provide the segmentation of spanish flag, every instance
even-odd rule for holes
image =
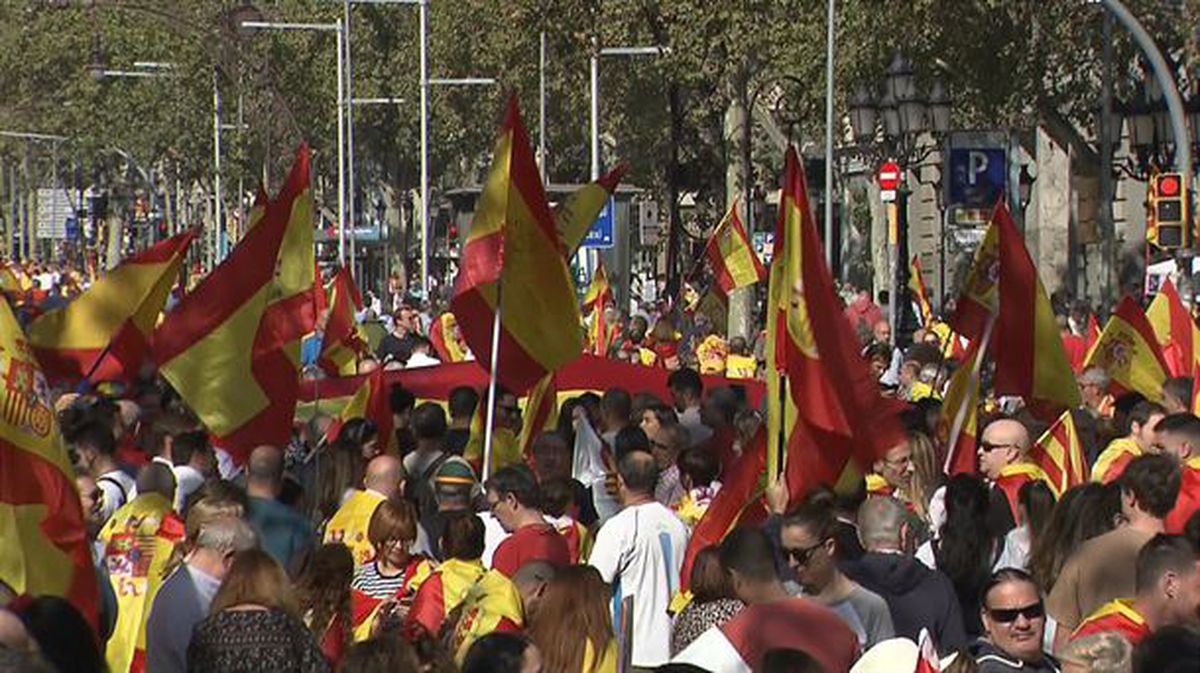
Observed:
[[[358,389],[327,429],[326,437],[329,442],[335,440],[346,422],[355,418],[367,419],[373,423],[377,429],[379,446],[382,452],[397,455],[399,448],[390,403],[390,387],[386,381],[384,368],[378,368],[366,375]]]
[[[461,665],[471,645],[481,637],[494,632],[519,632],[525,623],[521,596],[514,583],[506,576],[495,570],[488,570],[471,586],[461,604],[460,615],[450,640],[450,649],[454,654],[455,663]]]
[[[994,226],[989,226],[974,256],[972,265],[964,282],[962,291],[955,308],[955,312],[947,322],[954,332],[972,341],[982,337],[988,318],[996,313],[998,305],[999,243],[998,229]]]
[[[417,592],[406,619],[403,632],[413,640],[423,634],[436,636],[439,632],[448,615],[463,602],[471,588],[488,572],[483,566],[480,560],[465,561],[460,559],[451,558],[443,562],[421,586]]]
[[[548,204],[514,95],[510,100],[501,132],[495,146],[492,165],[462,251],[461,265],[451,306],[467,344],[485,369],[489,368],[493,357],[498,357],[497,378],[506,388],[524,393],[542,377],[579,356],[583,349],[578,304],[565,256],[565,249]],[[492,352],[493,316],[499,309],[501,324],[498,354]]]
[[[768,470],[775,475],[779,458],[786,461],[789,487],[798,495],[817,484],[837,485],[843,477],[863,474],[879,456],[905,439],[897,417],[902,403],[882,398],[838,299],[812,216],[803,169],[793,148],[785,155],[785,176],[776,228],[767,307],[768,417]],[[785,432],[786,446],[779,446],[781,430]],[[863,419],[873,419],[868,428]]]
[[[62,308],[44,314],[31,323],[28,330],[29,340],[48,378],[56,382],[132,380],[148,357],[150,338],[169,293],[179,279],[179,272],[196,231],[188,230],[153,246],[122,262],[83,294]]]
[[[39,595],[50,594],[67,597],[96,630],[98,623],[98,598],[96,580],[84,519],[72,469],[58,429],[48,386],[6,300],[0,298],[0,427],[0,541],[0,576],[19,594]]]
[[[922,326],[929,327],[933,322],[933,312],[924,281],[919,256],[914,254],[910,264],[908,287],[912,294],[913,300],[918,306]]]
[[[1167,279],[1146,311],[1146,317],[1160,346],[1171,377],[1190,376],[1200,362],[1200,331],[1182,303],[1174,285]]]
[[[1051,304],[1030,256],[1004,202],[1000,201],[994,209],[991,228],[997,231],[999,270],[998,286],[999,308],[996,329],[1005,342],[993,349],[996,368],[994,387],[998,395],[1020,395],[1031,408],[1046,414],[1051,411],[1056,415],[1064,408],[1074,408],[1080,404],[1080,394],[1064,350]]]
[[[532,445],[537,436],[544,432],[553,430],[556,426],[558,418],[557,389],[554,372],[550,372],[537,382],[526,397],[526,404],[522,418],[522,427],[519,439],[520,452],[525,456],[529,456],[532,449]]]
[[[606,271],[602,263],[599,263],[584,296],[581,309],[585,313],[595,310],[603,310],[604,307],[612,302],[612,288],[608,280]]]
[[[104,544],[105,561],[118,605],[117,621],[106,649],[106,658],[112,673],[140,673],[146,670],[146,625],[155,596],[165,580],[164,572],[176,546],[184,540],[184,524],[173,511],[171,502],[158,493],[148,493],[140,495],[117,510],[101,530],[98,540]]]
[[[357,373],[357,361],[359,356],[367,347],[358,330],[354,312],[362,308],[362,299],[348,267],[341,267],[335,275],[332,282],[332,297],[329,301],[329,314],[322,337],[322,349],[317,363],[328,376],[351,376]],[[324,289],[317,289],[318,294],[324,296]]]
[[[1109,375],[1112,386],[1120,391],[1135,391],[1156,402],[1162,402],[1162,387],[1168,375],[1169,368],[1160,350],[1152,328],[1141,309],[1131,297],[1125,296],[1117,306],[1085,362],[1085,367],[1102,367]]]
[[[706,245],[705,254],[713,273],[716,284],[727,295],[737,288],[748,286],[766,279],[767,272],[754,250],[737,212],[737,202],[735,201],[721,222],[717,226]]]
[[[351,552],[355,565],[362,565],[372,560],[375,556],[375,550],[367,535],[370,521],[379,505],[385,500],[384,496],[372,490],[356,489],[345,500],[325,525],[323,544],[339,543],[345,545]]]
[[[385,601],[352,588],[351,593],[351,627],[354,642],[361,642],[371,637],[379,616],[379,609]],[[423,582],[431,576],[436,564],[425,557],[413,555],[403,571],[403,580],[396,594],[388,598],[407,605],[412,601]]]
[[[466,361],[469,351],[464,342],[453,313],[447,311],[439,315],[430,326],[429,337],[432,345],[440,360],[444,363],[450,363]]]
[[[1057,497],[1061,497],[1069,488],[1088,482],[1088,467],[1071,411],[1067,409],[1059,418],[1037,441],[1032,448],[1029,455],[1030,461],[1039,466],[1048,479],[1049,484]]]
[[[309,181],[309,150],[302,144],[290,174],[277,199],[265,205],[261,221],[251,227],[226,259],[180,302],[155,332],[153,354],[162,374],[225,449],[239,462],[258,444],[284,445],[288,442],[299,382],[299,341],[313,326],[312,202]]]
[[[981,341],[972,341],[966,356],[950,379],[939,417],[938,428],[939,439],[946,448],[945,472],[950,475],[963,474],[975,474],[977,470],[977,438],[978,410],[980,399],[980,372],[984,354]]]
[[[1084,335],[1086,350],[1085,360],[1090,355],[1092,350],[1099,339],[1101,331],[1098,324],[1095,313],[1089,313],[1086,327]]]
[[[567,259],[574,254],[581,246],[589,230],[604,207],[609,201],[628,168],[626,164],[621,164],[597,180],[577,189],[561,204],[554,209],[553,216],[556,228],[562,239]]]
[[[596,271],[584,297],[582,309],[585,313],[591,312],[591,317],[588,323],[588,336],[587,343],[589,351],[601,357],[606,356],[616,337],[613,329],[614,325],[609,325],[606,314],[607,308],[613,304],[613,294],[603,264],[598,264]]]

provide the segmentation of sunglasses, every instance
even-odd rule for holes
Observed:
[[[995,444],[984,441],[980,441],[979,447],[982,452],[990,452],[999,449],[1016,448],[1017,444],[1009,443]]]
[[[797,566],[806,566],[809,562],[816,551],[824,546],[825,539],[807,548],[794,549],[785,547],[781,549]]]
[[[1030,621],[1042,618],[1046,615],[1043,603],[1039,602],[1019,608],[1003,609],[986,608],[993,621],[1006,624],[1015,622],[1019,615]]]

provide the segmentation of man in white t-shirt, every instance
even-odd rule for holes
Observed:
[[[646,451],[630,451],[618,460],[618,493],[623,509],[603,524],[597,535],[589,561],[613,587],[617,597],[622,600],[632,596],[633,645],[631,663],[636,668],[653,668],[668,662],[670,655],[671,622],[668,612],[669,602],[678,589],[680,573],[689,533],[687,528],[673,512],[656,501],[654,495],[658,473],[654,457]],[[614,616],[614,624],[620,624],[620,616]]]
[[[85,424],[72,434],[72,447],[82,465],[95,476],[96,483],[103,494],[100,507],[100,521],[102,526],[121,506],[137,497],[136,481],[128,474],[122,470],[115,457],[116,445],[112,431],[105,425],[99,422],[93,421]]]

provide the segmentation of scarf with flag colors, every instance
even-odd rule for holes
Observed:
[[[944,446],[948,447],[944,469],[948,475],[975,474],[977,470],[977,457],[978,409],[980,401],[980,371],[984,353],[981,340],[972,342],[966,356],[950,379],[938,420],[938,432]]]
[[[1036,481],[1045,482],[1052,490],[1056,488],[1044,471],[1037,465],[1031,462],[1019,462],[1008,465],[1001,469],[999,476],[994,481],[994,486],[1004,494],[1009,506],[1014,521],[1020,521],[1019,506],[1019,491],[1024,484]]]
[[[934,319],[932,307],[924,280],[919,255],[914,255],[910,263],[908,287],[917,306],[922,325],[928,327],[932,325]]]
[[[189,230],[161,242],[123,261],[81,295],[62,308],[43,314],[29,325],[28,338],[48,379],[54,382],[76,383],[86,378],[90,381],[129,381],[136,377],[148,356],[150,339],[171,289],[176,285],[189,245],[196,235],[196,230]]]
[[[377,508],[387,498],[378,492],[366,489],[357,489],[343,502],[337,511],[326,524],[323,540],[324,544],[338,543],[346,545],[351,553],[356,566],[364,564],[374,558],[375,551],[368,538],[367,534],[370,521]]]
[[[276,200],[256,206],[263,213],[225,260],[169,313],[154,335],[153,356],[162,374],[215,437],[216,445],[228,451],[237,464],[258,444],[284,445],[288,442],[299,385],[299,342],[315,323],[312,205],[308,147],[302,144],[288,178]]]
[[[430,341],[440,361],[444,363],[452,363],[466,361],[469,351],[462,337],[453,313],[448,311],[442,313],[432,322],[429,332]]]
[[[1136,608],[1133,601],[1128,599],[1116,599],[1106,603],[1084,619],[1070,636],[1070,643],[1092,635],[1103,633],[1115,633],[1135,646],[1152,633],[1146,619]]]
[[[359,357],[367,348],[365,341],[359,333],[354,313],[362,308],[362,298],[348,267],[340,267],[334,277],[331,286],[332,297],[329,301],[329,311],[322,337],[321,352],[318,358],[318,364],[328,376],[348,376],[357,373],[357,362]],[[318,287],[317,292],[318,296],[325,296],[323,289]]]
[[[1070,488],[1086,483],[1088,479],[1088,467],[1071,410],[1066,410],[1035,443],[1030,452],[1029,459],[1041,469],[1056,497],[1060,497]]]
[[[394,600],[403,604],[411,602],[422,584],[433,574],[436,564],[423,556],[412,556],[402,572],[404,578],[400,588],[395,595],[384,599],[371,596],[356,588],[351,589],[351,624],[354,642],[360,642],[371,638],[379,618],[380,607],[388,600]]]
[[[1131,296],[1126,295],[1118,304],[1085,362],[1085,368],[1102,367],[1110,377],[1110,392],[1117,395],[1127,392],[1137,392],[1154,402],[1162,402],[1162,387],[1168,376],[1168,366],[1159,347],[1153,330],[1142,310]]]
[[[1200,330],[1184,306],[1174,285],[1170,279],[1166,279],[1146,312],[1146,317],[1161,348],[1164,360],[1170,377],[1190,376],[1200,364]]]
[[[104,548],[104,559],[118,604],[117,621],[107,645],[106,656],[110,671],[137,673],[146,670],[146,625],[155,595],[165,580],[164,572],[175,548],[184,539],[184,524],[173,512],[171,501],[156,493],[145,493],[121,507],[107,522],[98,537]]]
[[[738,214],[738,202],[735,200],[723,219],[714,230],[706,246],[704,254],[710,265],[716,284],[727,296],[736,289],[748,286],[766,279],[767,272],[750,243],[749,238]]]
[[[484,369],[490,369],[494,357],[498,358],[496,380],[513,391],[524,392],[545,375],[579,356],[582,346],[579,311],[573,283],[564,255],[564,244],[552,216],[514,96],[510,100],[494,151],[491,167],[462,250],[460,270],[450,305],[467,343]],[[499,353],[492,353],[493,321],[498,310],[500,314]]]
[[[462,603],[471,589],[487,571],[480,560],[466,560],[451,558],[441,563],[417,591],[405,621],[404,632],[414,640],[423,634],[437,637],[447,616]]]
[[[46,382],[39,369],[33,353],[6,300],[0,299],[0,476],[0,574],[17,594],[62,596],[69,600],[96,630],[99,607],[96,580],[83,512],[68,455],[62,440]]]
[[[1128,437],[1123,437],[1113,440],[1100,454],[1091,469],[1091,479],[1097,483],[1108,484],[1117,480],[1131,461],[1137,457],[1143,455],[1143,450],[1136,440]]]
[[[993,213],[991,227],[997,230],[999,267],[998,288],[999,306],[996,329],[1004,338],[1004,346],[993,349],[996,368],[994,387],[997,395],[1015,395],[1023,397],[1030,408],[1044,416],[1055,416],[1065,408],[1075,408],[1081,403],[1079,390],[1066,356],[1052,306],[1031,258],[1004,202],[999,201]]]

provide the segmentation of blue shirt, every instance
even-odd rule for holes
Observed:
[[[258,536],[261,547],[286,569],[291,570],[294,562],[313,544],[314,533],[310,522],[295,510],[277,501],[253,496],[249,498],[247,520]]]
[[[158,591],[152,605],[146,627],[146,670],[156,673],[187,673],[187,652],[195,625],[207,617],[211,603],[222,581],[186,564],[174,571]]]

